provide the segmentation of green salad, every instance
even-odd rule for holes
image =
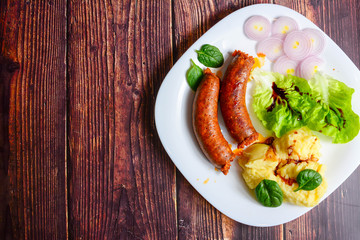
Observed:
[[[315,73],[312,79],[308,81],[302,78],[291,75],[286,76],[278,73],[263,71],[259,69],[255,69],[252,74],[256,84],[253,104],[254,110],[258,117],[267,129],[272,130],[278,138],[279,137],[291,130],[297,129],[303,126],[307,126],[312,130],[320,132],[333,138],[333,143],[347,143],[357,136],[360,126],[359,116],[352,110],[351,103],[352,96],[354,89],[347,86],[343,83],[329,76],[319,72]]]

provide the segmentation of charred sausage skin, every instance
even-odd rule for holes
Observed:
[[[202,80],[197,89],[193,104],[193,126],[196,137],[203,152],[214,166],[219,169],[226,175],[231,165],[230,162],[234,160],[236,156],[232,151],[228,143],[222,134],[218,121],[218,101],[220,85],[220,79],[208,69],[206,69]]]
[[[254,64],[254,58],[236,49],[233,54],[234,58],[228,67],[221,85],[220,92],[220,106],[226,127],[231,135],[238,143],[238,147],[241,148],[249,145],[258,139],[259,135],[253,126],[248,113],[245,100],[247,85],[252,68]]]

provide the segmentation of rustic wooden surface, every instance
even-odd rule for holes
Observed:
[[[319,26],[339,45],[358,67],[360,66],[360,4],[358,0],[242,1],[198,0],[122,1],[100,0],[88,1],[66,0],[0,0],[0,232],[0,239],[357,239],[360,234],[360,186],[360,173],[358,168],[344,184],[313,210],[295,220],[280,226],[265,228],[250,227],[234,221],[219,212],[197,193],[177,170],[164,150],[158,137],[154,123],[154,111],[155,97],[165,75],[186,50],[205,32],[224,17],[242,7],[257,3],[274,3],[286,6],[300,12]]]

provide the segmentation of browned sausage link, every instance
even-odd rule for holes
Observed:
[[[258,139],[258,134],[253,126],[248,113],[245,101],[246,90],[248,81],[252,67],[254,64],[254,58],[240,51],[236,50],[232,55],[235,57],[228,67],[221,85],[220,92],[220,106],[225,124],[232,137],[239,143],[238,147],[242,147],[250,145],[253,142]]]
[[[220,84],[220,79],[207,68],[204,72],[204,76],[197,89],[193,104],[193,126],[196,137],[203,152],[210,161],[226,175],[231,165],[230,162],[234,160],[236,156],[232,151],[228,143],[222,134],[218,121],[218,100]]]

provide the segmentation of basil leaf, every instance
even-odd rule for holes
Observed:
[[[301,190],[311,191],[312,190],[316,189],[322,182],[322,177],[317,171],[310,169],[305,169],[299,173],[296,180],[299,185],[299,186],[294,192]]]
[[[190,59],[191,61],[191,65],[189,69],[187,70],[186,77],[187,81],[189,85],[193,91],[196,91],[197,88],[200,83],[203,76],[203,70],[198,66],[194,63],[192,59]]]
[[[283,193],[280,187],[276,181],[264,179],[258,185],[255,190],[256,196],[259,202],[268,207],[277,207],[281,205],[283,200]]]
[[[200,50],[196,50],[196,51],[198,54],[198,60],[207,67],[211,67],[216,68],[222,66],[223,62],[224,62],[224,58],[222,54],[218,48],[214,46],[207,44],[206,44],[202,46]]]

